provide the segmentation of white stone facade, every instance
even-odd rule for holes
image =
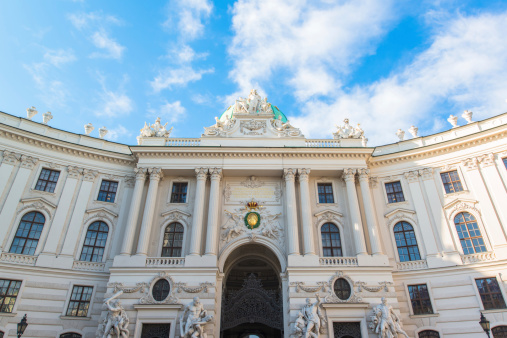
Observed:
[[[196,295],[212,319],[202,325],[204,337],[221,337],[222,296],[229,273],[236,263],[253,258],[265,261],[276,271],[281,294],[282,330],[285,337],[298,336],[293,329],[307,298],[315,299],[316,292],[322,299],[323,322],[319,337],[334,337],[333,323],[357,323],[361,337],[379,337],[372,327],[373,310],[385,296],[410,338],[425,330],[437,331],[440,337],[480,337],[485,335],[478,323],[482,311],[493,327],[507,325],[507,309],[486,309],[475,281],[481,278],[495,278],[504,301],[507,297],[503,276],[507,275],[507,171],[503,160],[507,155],[507,113],[434,135],[419,137],[376,148],[367,147],[363,131],[350,126],[340,127],[334,138],[318,140],[305,139],[297,128],[270,115],[268,102],[254,98],[236,103],[241,109],[232,118],[220,119],[198,139],[173,139],[165,129],[161,135],[149,132],[150,125],[138,139],[139,145],[131,147],[83,135],[74,134],[0,112],[0,280],[22,281],[12,311],[0,312],[0,329],[6,337],[15,337],[18,320],[26,313],[29,325],[23,337],[57,337],[71,331],[86,337],[102,337],[107,309],[103,301],[123,289],[119,298],[129,320],[128,327],[130,337],[140,337],[145,324],[170,323],[170,337],[180,337],[180,315]],[[36,247],[30,255],[11,252],[22,217],[31,212],[41,213],[45,219]],[[474,216],[484,243],[482,252],[464,252],[454,221],[456,215],[465,211]],[[87,229],[99,220],[108,227],[101,261],[81,260]],[[403,221],[413,227],[420,259],[405,260],[400,257],[393,227]],[[162,258],[164,231],[174,221],[183,227],[182,255]],[[67,315],[75,285],[93,288],[86,316]],[[325,256],[321,227],[331,222],[341,231],[341,255]],[[433,313],[418,314],[413,311],[408,286],[426,284]],[[43,168],[60,172],[53,192],[36,189]],[[446,193],[440,173],[455,172],[463,189]],[[104,180],[118,183],[113,201],[99,201],[99,191]],[[164,278],[171,288],[168,297],[156,301],[151,293],[156,282]],[[343,279],[352,287],[349,299],[341,300],[333,290],[336,279]],[[187,194],[182,203],[170,202],[174,183],[187,183]],[[399,182],[404,201],[389,201],[385,183]],[[332,188],[332,202],[319,201],[318,183],[325,183]],[[254,211],[261,217],[257,228],[245,226],[245,214]],[[257,206],[249,209],[248,202],[257,202]]]

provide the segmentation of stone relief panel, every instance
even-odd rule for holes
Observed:
[[[226,205],[244,205],[253,199],[255,199],[259,204],[268,206],[269,205],[281,205],[282,190],[280,181],[262,179],[255,176],[252,176],[245,179],[229,179],[225,182],[224,195],[224,200]]]

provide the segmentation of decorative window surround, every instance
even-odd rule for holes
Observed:
[[[501,277],[500,273],[493,274],[493,273],[489,275],[479,274],[470,275],[469,277],[473,287],[479,307],[480,311],[486,313],[507,312],[507,308],[501,309],[493,309],[487,310],[485,309],[476,283],[476,279],[491,278],[496,278],[503,298],[507,304],[507,295],[504,283]]]
[[[92,311],[95,301],[96,291],[99,285],[98,283],[89,283],[71,282],[69,284],[69,288],[67,292],[66,299],[60,318],[65,319],[75,319],[90,320],[92,316]],[[74,288],[74,286],[83,286],[92,287],[92,292],[88,308],[87,315],[82,317],[72,316],[67,316],[68,307],[71,300],[71,296]]]
[[[337,199],[336,188],[334,180],[329,180],[325,178],[320,178],[322,179],[318,179],[314,180],[314,184],[316,203],[318,207],[320,205],[325,206],[336,206],[337,204]],[[333,198],[333,202],[331,203],[320,203],[319,200],[319,196],[318,185],[322,183],[323,184],[331,184],[332,194]]]
[[[159,237],[156,253],[153,254],[158,255],[159,259],[162,252],[164,236],[165,230],[168,225],[172,223],[176,222],[182,225],[184,229],[183,232],[183,242],[181,252],[182,252],[181,256],[184,257],[187,252],[187,238],[191,224],[190,223],[191,214],[190,214],[179,209],[172,209],[174,210],[165,211],[159,215],[163,218],[159,224]],[[155,263],[158,265],[162,263],[162,265],[166,265],[167,261],[162,261]],[[166,258],[171,258],[169,257],[163,257]]]

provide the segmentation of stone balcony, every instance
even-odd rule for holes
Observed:
[[[105,270],[105,263],[99,262],[78,261],[74,261],[72,268],[74,270],[95,271],[101,272]]]
[[[321,266],[358,266],[358,261],[356,257],[319,257],[319,262]]]
[[[464,265],[491,261],[496,260],[496,256],[494,252],[481,252],[483,253],[479,253],[467,255],[462,255],[461,258]]]
[[[2,253],[0,256],[0,262],[19,264],[26,265],[34,266],[37,260],[37,256],[26,255],[11,253]]]
[[[146,267],[156,267],[175,266],[184,266],[185,262],[185,258],[179,257],[148,257],[146,260]]]
[[[426,269],[428,268],[427,261],[425,260],[415,260],[417,261],[412,261],[398,262],[396,266],[397,270],[400,271],[418,270],[422,269]]]

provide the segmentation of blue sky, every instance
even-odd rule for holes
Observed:
[[[193,0],[155,1],[14,1],[0,0],[0,111],[25,118],[27,107],[35,106],[40,113],[33,120],[42,121],[42,112],[51,111],[54,117],[50,126],[83,134],[83,125],[90,122],[97,128],[90,135],[98,137],[98,128],[105,125],[110,131],[106,138],[117,142],[133,144],[145,120],[152,123],[158,115],[173,128],[172,137],[197,137],[239,96],[246,96],[251,88],[256,88],[287,115],[294,126],[300,127],[307,138],[330,138],[335,126],[348,117],[353,124],[360,123],[372,146],[397,141],[396,130],[416,125],[421,136],[448,129],[451,125],[446,121],[450,114],[461,116],[464,109],[474,111],[474,121],[505,113],[507,94],[507,1],[472,1],[312,0],[250,0],[228,1]],[[459,124],[466,123],[460,116]]]

